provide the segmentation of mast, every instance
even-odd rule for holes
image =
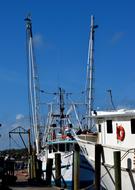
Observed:
[[[30,127],[33,127],[34,139],[35,137],[36,153],[38,154],[40,150],[40,125],[39,102],[40,99],[39,94],[39,88],[40,90],[39,83],[39,78],[36,61],[35,59],[33,41],[32,26],[32,22],[30,17],[29,16],[25,19],[26,23],[26,40],[27,44],[28,62],[28,88],[29,108],[31,123],[32,126]]]
[[[94,67],[93,68],[94,62],[94,36],[95,28],[99,27],[96,25],[94,25],[94,16],[91,16],[91,24],[89,44],[88,53],[87,67],[87,71],[86,88],[86,104],[87,108],[85,109],[87,109],[86,113],[87,117],[87,125],[88,129],[92,128],[92,124],[91,113],[93,109],[94,100],[93,97],[94,87],[93,83],[93,79]]]
[[[64,111],[65,107],[64,109],[64,90],[61,88],[59,88],[59,102],[60,106],[59,104],[60,108],[59,106],[60,110],[60,130],[63,136],[63,127],[64,123],[63,119],[65,118]]]
[[[60,127],[62,127],[62,123],[63,125],[62,121],[64,117],[64,90],[61,88],[59,88],[59,92],[60,104]]]

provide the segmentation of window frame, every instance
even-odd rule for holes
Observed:
[[[106,120],[106,127],[107,131],[106,129],[107,133],[108,134],[112,134],[113,133],[113,129],[112,120],[110,119],[108,120]]]
[[[130,120],[131,128],[131,134],[135,134],[135,118],[133,118]]]

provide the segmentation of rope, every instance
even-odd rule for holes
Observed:
[[[94,190],[93,187],[94,189],[95,184],[94,183],[84,188],[79,189],[82,190],[89,190],[91,188]]]
[[[14,140],[16,139],[13,139],[10,135],[10,145],[9,143],[11,149],[11,138],[13,140],[15,144],[19,147],[22,147]]]
[[[52,174],[53,178],[55,182],[56,185],[58,179],[59,181],[61,178],[64,184],[64,188],[68,187],[67,186],[67,185],[62,175],[61,174],[58,178],[57,176],[57,180],[55,177],[53,173]],[[61,190],[61,187],[60,188]]]

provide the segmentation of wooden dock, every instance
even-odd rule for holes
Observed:
[[[23,186],[25,187],[10,187],[11,190],[58,190],[58,188],[52,187],[27,187]],[[60,190],[60,189],[59,188],[59,190]],[[61,190],[62,190],[62,189],[61,188]]]
[[[53,187],[10,187],[11,190],[59,190],[57,188]]]
[[[37,184],[33,183],[34,184],[28,183],[28,177],[27,172],[23,171],[19,171],[16,173],[17,179],[17,180],[15,184],[16,185],[9,186],[9,189],[14,190],[65,190],[62,188],[58,188],[53,186],[49,186],[47,187],[44,185]]]

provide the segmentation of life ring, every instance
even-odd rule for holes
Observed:
[[[66,139],[67,135],[62,135],[62,137],[61,135],[62,139]]]
[[[121,126],[117,126],[117,139],[121,141],[123,141],[125,137],[125,131],[123,127],[124,126],[119,125]]]
[[[68,140],[71,139],[72,135],[71,137],[67,135],[62,135],[62,139],[64,140]]]

